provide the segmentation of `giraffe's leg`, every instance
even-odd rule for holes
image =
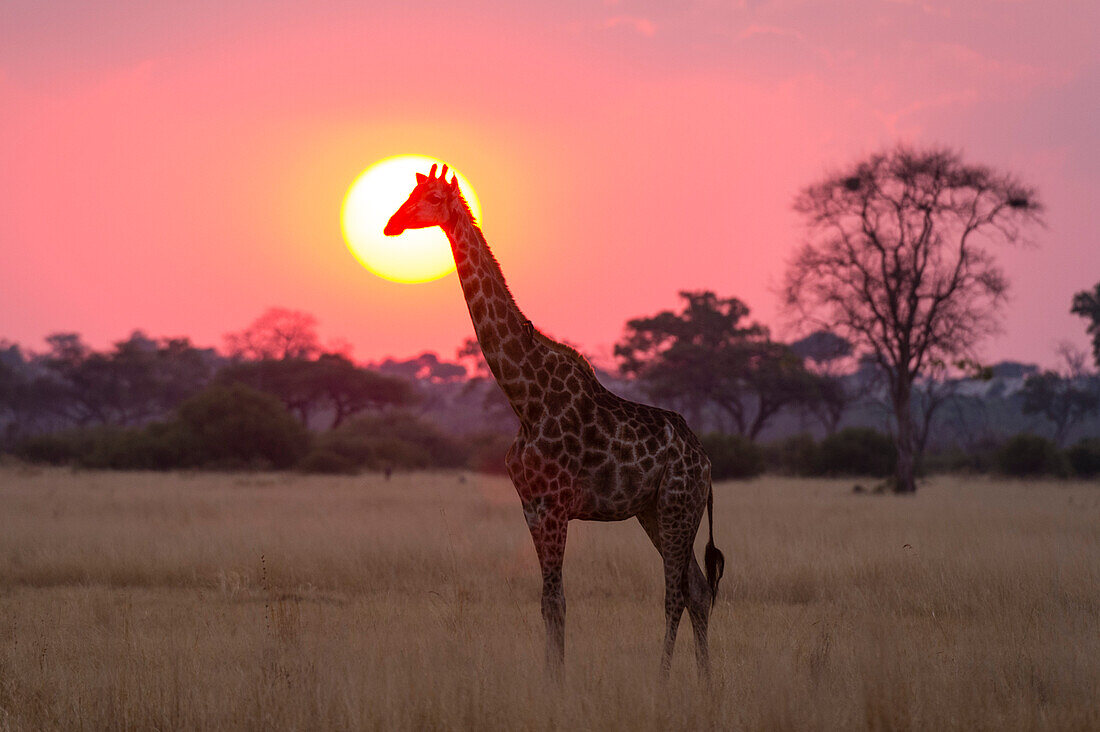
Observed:
[[[686,529],[689,518],[684,506],[680,505],[677,496],[682,496],[682,484],[672,483],[662,487],[665,492],[658,506],[658,533],[665,574],[665,597],[666,631],[661,663],[661,678],[668,678],[678,628],[687,600],[686,594],[688,562],[691,557],[694,533]]]
[[[506,456],[506,467],[523,503],[524,512],[540,564],[543,579],[542,596],[542,612],[546,628],[546,663],[549,674],[560,681],[563,673],[565,636],[565,601],[562,577],[562,569],[568,525],[568,516],[560,499],[561,486],[555,481],[549,481],[537,470],[529,470],[524,458],[526,443],[521,432]]]
[[[687,575],[690,581],[681,589],[685,597],[695,636],[697,661],[702,674],[709,679],[709,661],[706,636],[709,604],[700,618],[696,594],[699,590],[695,581],[695,574],[703,583],[703,587],[709,596],[709,590],[698,564],[692,554]],[[647,509],[638,514],[637,518],[657,550],[661,554],[661,542],[657,514],[655,509]],[[666,635],[666,645],[662,660],[662,676],[667,675],[671,657],[671,645]],[[673,627],[671,633],[675,635],[676,631]],[[673,625],[678,625],[678,618]]]
[[[542,572],[542,612],[546,629],[546,665],[551,676],[560,681],[563,673],[565,641],[565,617],[566,605],[563,586],[562,571],[568,524],[566,515],[544,511],[536,513],[525,511]]]
[[[656,506],[650,506],[637,514],[637,518],[649,538],[659,553],[661,553],[659,529],[657,515]]]
[[[691,555],[686,577],[687,608],[694,632],[697,664],[700,676],[708,681],[710,677],[710,669],[708,639],[708,625],[712,602],[711,591],[704,574],[693,554]]]

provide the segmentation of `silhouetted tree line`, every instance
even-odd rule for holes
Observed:
[[[912,492],[922,472],[943,469],[1065,475],[1095,473],[1096,440],[1082,430],[1100,414],[1100,285],[1072,297],[1071,312],[1086,319],[1095,361],[1067,346],[1060,348],[1061,369],[1040,371],[1018,364],[980,365],[974,346],[997,327],[1008,284],[992,253],[992,246],[1022,241],[1043,212],[1035,192],[1010,175],[966,163],[953,150],[898,147],[856,162],[799,192],[794,207],[806,222],[806,239],[789,264],[782,301],[802,337],[790,343],[777,342],[741,300],[707,291],[681,291],[679,308],[629,320],[615,351],[619,375],[597,372],[616,392],[680,411],[705,440],[718,477],[748,477],[765,469],[802,475],[886,475],[895,491]],[[466,340],[452,363],[429,351],[407,360],[388,359],[367,369],[350,361],[345,343],[321,344],[313,315],[272,307],[245,329],[226,335],[224,354],[194,346],[188,338],[152,339],[139,331],[99,353],[73,333],[52,334],[43,353],[26,353],[16,344],[0,343],[0,446],[30,459],[108,467],[291,466],[340,472],[369,469],[467,466],[499,470],[516,420],[488,373],[476,341]],[[1012,437],[1005,425],[1033,434]]]
[[[834,433],[856,396],[881,401],[894,451],[892,489],[911,494],[947,410],[973,418],[961,404],[969,381],[990,379],[993,373],[976,360],[976,346],[998,327],[1009,284],[993,253],[996,247],[1028,241],[1028,233],[1040,224],[1043,208],[1036,191],[1012,175],[965,162],[957,152],[941,148],[916,149],[901,145],[859,160],[802,189],[793,204],[805,224],[805,239],[788,265],[782,295],[785,312],[805,338],[789,347],[772,341],[766,328],[746,321],[749,310],[736,298],[721,299],[709,292],[683,292],[684,310],[628,321],[625,339],[615,348],[623,373],[643,380],[649,397],[679,408],[698,423],[707,408],[722,414],[725,430],[755,440],[783,410],[806,410],[822,420],[827,434]],[[1074,427],[1096,414],[1099,402],[1096,375],[1081,368],[1083,360],[1067,358],[1066,373],[1051,371],[1031,376],[1023,388],[1023,415],[1041,416],[1054,425],[1055,450]],[[1096,358],[1100,358],[1100,289],[1075,295],[1071,311],[1089,320]],[[863,378],[841,378],[837,366],[855,355]]]
[[[320,349],[311,316],[284,310],[271,310],[244,332],[227,335],[228,356],[194,346],[187,338],[151,339],[139,330],[102,353],[91,349],[76,333],[53,334],[46,339],[47,350],[40,354],[25,354],[18,345],[6,344],[0,351],[0,415],[4,417],[5,442],[32,434],[69,427],[106,426],[135,427],[166,415],[211,385],[241,384],[274,396],[307,427],[322,421],[332,428],[363,411],[410,405],[417,400],[412,382],[355,365],[343,354]]]
[[[684,413],[702,435],[716,478],[744,478],[766,471],[805,476],[869,475],[894,480],[898,456],[889,380],[874,358],[856,358],[852,342],[822,329],[788,345],[774,342],[763,325],[746,322],[750,310],[737,298],[720,298],[711,292],[681,292],[682,309],[631,320],[616,350],[623,373],[633,377],[644,398]],[[967,359],[930,365],[931,375],[911,384],[910,410],[915,452],[914,476],[941,471],[994,472],[1012,475],[1092,476],[1100,472],[1094,465],[1100,457],[1100,440],[1084,436],[1068,450],[1062,450],[1069,431],[1100,413],[1100,381],[1071,348],[1062,347],[1063,371],[1044,371],[1011,362],[987,368]],[[764,442],[759,438],[775,420],[806,413],[817,423],[821,441],[806,432]],[[838,429],[847,415],[856,410],[870,416],[885,429],[856,426]],[[1034,434],[1005,435],[1006,425],[1024,425],[1031,418],[1030,430],[1047,432],[1053,439]],[[1006,384],[1015,382],[1016,389],[1005,394]]]
[[[445,431],[436,426],[434,413],[480,411],[492,424],[507,420],[508,406],[477,360],[476,343],[463,344],[454,363],[429,353],[404,361],[388,359],[375,368],[364,368],[319,345],[312,317],[286,310],[267,312],[246,330],[227,336],[226,355],[194,346],[187,338],[151,339],[138,331],[103,352],[93,351],[75,333],[49,336],[45,353],[28,354],[12,343],[0,348],[0,394],[6,449],[32,461],[114,469],[237,468],[295,468],[317,472],[464,467],[500,472],[512,435],[506,430]],[[882,377],[871,360],[856,358],[850,341],[821,330],[789,345],[774,341],[764,326],[748,320],[749,308],[736,298],[720,298],[710,292],[683,292],[682,309],[630,320],[616,352],[629,379],[612,387],[685,412],[700,432],[718,479],[751,477],[765,471],[803,476],[889,476],[897,469],[895,436],[862,425],[839,429],[848,413],[883,400]],[[1085,438],[1065,450],[1061,445],[1071,429],[1096,413],[1100,388],[1081,355],[1065,348],[1062,373],[1015,364],[962,372],[950,380],[917,386],[914,406],[922,414],[934,398],[957,423],[958,438],[934,451],[917,473],[940,470],[1086,476],[1100,472],[1100,440]],[[1044,421],[1051,436],[990,437],[981,426],[1001,417],[981,413],[991,398],[966,393],[961,387],[994,377],[1022,382],[1011,409]],[[817,424],[819,438],[805,432],[763,442],[761,432],[779,417],[796,415]],[[985,434],[967,443],[962,435]]]
[[[465,467],[500,472],[510,439],[496,433],[449,434],[411,411],[431,399],[424,386],[454,384],[466,368],[428,353],[407,361],[387,360],[373,369],[355,365],[339,346],[321,346],[313,316],[273,307],[244,330],[226,335],[225,354],[194,346],[187,338],[153,339],[138,331],[104,351],[93,350],[76,333],[50,335],[43,353],[26,353],[18,344],[0,343],[0,423],[3,427],[3,449],[29,461],[109,469],[302,469],[316,472]]]

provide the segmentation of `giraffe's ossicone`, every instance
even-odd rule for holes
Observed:
[[[417,174],[416,188],[384,227],[386,235],[397,235],[410,228],[441,226],[449,240],[475,332],[489,367],[520,421],[520,431],[506,458],[508,472],[516,487],[539,559],[543,578],[542,609],[547,631],[547,666],[559,676],[564,658],[565,601],[562,580],[562,564],[569,520],[619,521],[636,516],[660,554],[664,564],[666,629],[661,668],[667,675],[679,622],[686,607],[695,633],[697,662],[702,673],[709,676],[707,624],[724,566],[724,555],[714,546],[710,462],[699,441],[679,414],[620,398],[600,385],[590,364],[573,349],[542,335],[520,311],[506,286],[504,277],[454,179],[448,180],[446,165],[438,176],[434,165],[428,175]],[[705,509],[708,513],[710,536],[704,555],[705,576],[694,555],[693,544]]]

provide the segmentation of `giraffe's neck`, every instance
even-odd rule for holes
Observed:
[[[451,220],[442,226],[450,242],[461,284],[478,340],[490,369],[521,421],[529,419],[530,406],[542,398],[537,382],[529,371],[540,362],[540,352],[549,350],[536,339],[533,327],[517,306],[508,289],[503,274],[482,233],[467,211],[457,211]]]

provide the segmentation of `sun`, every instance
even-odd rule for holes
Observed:
[[[382,233],[386,222],[407,198],[415,185],[415,173],[428,173],[432,165],[442,166],[444,161],[425,155],[404,154],[390,157],[376,162],[359,175],[349,188],[342,205],[341,220],[345,240],[350,251],[365,268],[379,277],[399,283],[423,283],[444,277],[456,268],[447,238],[439,227],[408,230],[396,237],[387,237]],[[461,172],[450,166],[450,171],[457,175],[460,189],[477,221],[481,216],[480,204],[472,186]]]

